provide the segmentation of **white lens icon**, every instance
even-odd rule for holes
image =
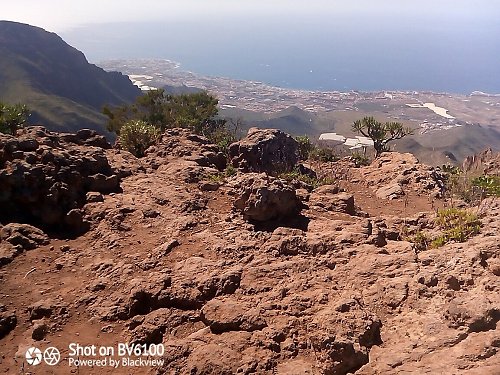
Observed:
[[[45,350],[43,354],[43,358],[46,364],[48,365],[53,366],[59,363],[61,357],[58,349],[54,347],[50,347]]]
[[[35,347],[32,347],[27,350],[25,355],[27,363],[31,365],[35,366],[40,364],[42,360],[42,353],[39,349]]]

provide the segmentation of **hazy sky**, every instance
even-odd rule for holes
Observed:
[[[165,58],[180,62],[185,69],[203,74],[261,81],[285,87],[313,89],[333,88],[374,90],[395,88],[458,92],[484,91],[499,92],[498,79],[500,0],[0,0],[0,19],[26,23],[58,33],[67,43],[84,52],[91,62],[117,58]]]
[[[450,13],[468,18],[477,16],[498,18],[500,14],[500,1],[492,0],[343,0],[179,0],[45,0],[2,0],[0,18],[8,20],[27,23],[57,32],[76,26],[86,24],[131,21],[152,21],[188,18],[216,18],[234,16],[250,17],[264,15],[286,16],[292,14],[303,14],[305,17],[328,13],[345,13],[347,17],[364,13],[376,15],[380,13],[386,14],[414,14],[415,16],[434,13],[438,16],[446,17]]]

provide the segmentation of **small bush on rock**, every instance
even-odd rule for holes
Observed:
[[[402,239],[413,243],[416,251],[423,251],[429,248],[439,248],[451,242],[465,242],[472,237],[480,232],[481,226],[480,217],[469,210],[452,207],[452,208],[443,209],[438,211],[437,216],[434,222],[435,226],[436,232],[430,232],[421,230],[411,231],[408,226],[404,226],[401,231],[400,235]]]
[[[488,197],[500,197],[500,176],[495,176],[483,175],[475,177],[467,174],[455,167],[447,167],[443,166],[443,171],[447,172],[445,184],[445,188],[448,193],[450,198],[457,197],[461,199],[465,202],[471,205],[476,205],[480,204],[482,200]]]
[[[26,122],[29,115],[29,111],[26,105],[19,104],[13,105],[8,105],[0,102],[0,132],[8,134],[15,135],[18,129],[23,127]]]
[[[472,179],[472,185],[480,190],[481,195],[485,198],[490,196],[495,197],[500,197],[500,176],[489,176],[485,175]]]
[[[304,135],[305,136],[296,136],[295,139],[297,141],[298,145],[298,152],[300,160],[306,160],[309,158],[311,151],[313,151],[315,147],[311,141],[308,136]]]
[[[294,170],[294,171],[278,174],[278,178],[282,179],[288,182],[291,182],[295,180],[300,181],[306,184],[311,185],[314,189],[320,186],[333,184],[335,182],[331,179],[327,178],[320,178],[300,173],[300,171]]]
[[[229,153],[229,146],[238,140],[237,133],[237,129],[228,128],[230,127],[222,120],[218,122],[213,124],[212,123],[212,127],[204,129],[203,135],[204,135],[214,144],[218,146],[220,150],[227,158]]]
[[[416,250],[420,251],[425,250],[429,247],[430,240],[429,239],[427,235],[421,231],[419,231],[412,236],[408,238],[409,241],[414,243]]]
[[[357,168],[358,168],[362,166],[368,166],[370,163],[370,161],[368,157],[367,156],[363,154],[358,152],[354,152],[351,156],[351,159],[354,163]]]
[[[312,149],[309,154],[309,158],[312,160],[324,162],[331,162],[339,160],[338,156],[334,153],[333,149],[327,147],[323,147],[317,146]]]
[[[464,242],[473,236],[479,233],[481,226],[479,216],[465,209],[453,208],[449,208],[438,211],[436,221],[436,225],[444,232],[434,239],[431,244],[434,247],[439,247],[445,244],[453,241],[456,242]]]
[[[224,173],[226,177],[230,177],[236,175],[237,173],[237,169],[233,166],[229,164],[224,171]]]
[[[232,166],[233,165],[228,165],[223,172],[217,172],[208,174],[205,176],[208,181],[220,184],[224,183],[226,179],[237,174],[237,169]]]
[[[455,166],[444,164],[441,168],[443,172],[453,175],[458,175],[462,172],[460,168]]]
[[[207,174],[205,178],[209,181],[214,183],[221,184],[224,182],[224,177],[223,173],[217,172],[218,173],[213,173]]]
[[[121,128],[119,137],[121,146],[128,151],[138,157],[144,156],[146,149],[155,143],[159,135],[159,130],[155,127],[141,120],[132,120],[128,122]]]
[[[471,178],[463,174],[459,173],[460,174],[449,174],[445,182],[445,188],[450,198],[456,197],[462,200],[467,203],[472,203],[477,200],[476,194]]]

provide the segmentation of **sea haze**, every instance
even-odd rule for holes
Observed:
[[[331,12],[312,14],[285,13],[281,16],[275,14],[227,15],[205,19],[199,15],[191,18],[177,18],[165,16],[165,21],[86,25],[60,33],[65,40],[85,53],[91,62],[116,58],[164,58],[180,62],[183,69],[206,75],[260,81],[277,86],[313,90],[407,90],[467,93],[478,90],[490,93],[500,93],[500,21],[490,12],[469,14],[465,11],[435,12],[430,8],[417,13],[401,12],[347,14]]]

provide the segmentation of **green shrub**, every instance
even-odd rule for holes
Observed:
[[[460,174],[456,175],[454,174],[449,175],[445,183],[445,189],[449,192],[451,199],[455,196],[461,199],[467,203],[472,203],[476,201],[476,191],[472,183],[472,179],[465,175]]]
[[[476,177],[473,177],[461,172],[459,169],[450,167],[446,169],[447,174],[446,176],[445,187],[450,198],[458,197],[470,205],[476,205],[480,204],[482,200],[488,197],[500,197],[500,176],[492,176],[484,175]]]
[[[208,181],[216,183],[221,184],[224,182],[224,174],[219,172],[215,172],[217,173],[211,173],[206,175],[205,177]]]
[[[412,232],[410,228],[405,224],[401,229],[399,234],[399,238],[406,241],[413,243],[415,250],[419,251],[423,251],[428,249],[429,245],[432,240],[428,236],[428,235],[421,230],[417,230],[416,232]]]
[[[421,251],[425,250],[428,248],[431,241],[426,234],[421,231],[417,231],[414,235],[403,239],[413,243],[415,246],[416,250]]]
[[[473,236],[479,233],[481,226],[479,216],[465,209],[453,208],[449,208],[447,209],[439,210],[435,222],[438,227],[442,230],[442,234],[432,240],[431,245],[434,247],[439,247],[445,244],[453,241],[456,242],[464,242]]]
[[[443,246],[450,241],[449,240],[444,234],[442,235],[441,235],[432,240],[430,244],[433,248],[438,248]]]
[[[370,162],[369,158],[365,155],[358,152],[354,152],[351,156],[351,159],[354,163],[356,167],[367,166],[371,163]]]
[[[18,104],[14,105],[10,105],[0,102],[0,132],[8,134],[15,135],[18,129],[23,127],[27,120],[30,114],[28,109],[26,105]]]
[[[496,197],[500,197],[500,176],[489,176],[485,175],[472,179],[472,185],[480,190],[483,197],[492,196]]]
[[[437,216],[435,220],[435,224],[438,230],[438,234],[432,237],[420,230],[413,233],[409,232],[408,227],[403,227],[401,233],[401,238],[413,243],[417,251],[422,251],[430,248],[438,248],[450,242],[464,242],[473,236],[479,233],[481,226],[481,222],[479,216],[465,209],[453,208],[438,210]]]
[[[226,177],[230,177],[237,174],[237,170],[233,165],[229,164],[228,164],[224,172],[224,174]]]
[[[138,157],[144,156],[145,150],[156,142],[160,133],[157,128],[141,120],[131,120],[123,125],[120,130],[119,140],[122,147],[133,154]]]
[[[441,170],[446,173],[453,175],[458,175],[462,172],[460,168],[455,166],[444,164],[446,165],[442,165]]]
[[[230,177],[236,174],[237,173],[237,169],[233,167],[233,166],[229,164],[225,169],[223,172],[218,172],[210,173],[205,175],[206,180],[220,184],[223,184],[226,178]]]
[[[229,128],[224,122],[220,122],[217,127],[210,130],[205,128],[205,134],[208,139],[214,144],[218,146],[221,151],[228,157],[229,147],[230,145],[238,140],[236,130]]]
[[[296,136],[295,139],[297,141],[298,145],[298,152],[300,160],[308,160],[311,152],[315,147],[308,136],[304,135],[305,136]]]
[[[331,162],[339,160],[340,159],[336,156],[332,148],[316,146],[310,151],[309,156],[310,159],[323,162]]]
[[[312,186],[314,188],[325,185],[329,185],[334,183],[334,181],[328,178],[320,178],[314,177],[304,174],[303,174],[296,170],[292,170],[294,171],[279,174],[277,177],[284,180],[288,182],[296,181],[300,181],[307,184]]]

